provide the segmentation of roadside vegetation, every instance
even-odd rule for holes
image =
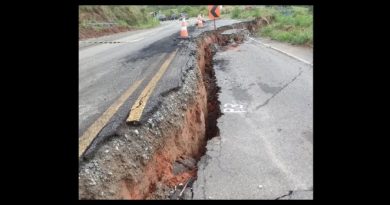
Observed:
[[[313,44],[313,9],[309,6],[232,6],[227,8],[222,13],[233,19],[241,19],[264,18],[270,23],[261,29],[258,34],[260,36],[268,37],[274,40],[291,43],[290,44],[312,46]]]
[[[197,16],[200,14],[207,18],[208,14],[208,10],[207,5],[173,6],[165,6],[79,6],[79,38],[82,39],[110,34],[120,32],[138,29],[151,28],[159,25],[161,20],[175,20],[179,18],[181,14],[185,14],[188,18]],[[258,32],[258,36],[268,37],[274,40],[291,43],[291,44],[313,46],[313,10],[312,6],[232,6],[226,5],[221,9],[222,18],[243,19],[263,18],[269,23]]]
[[[159,25],[159,21],[150,14],[146,6],[79,6],[79,37],[80,39],[100,36],[108,34],[138,29],[150,28]]]
[[[159,25],[161,20],[177,20],[181,14],[185,14],[188,17],[195,17],[201,14],[207,17],[208,13],[207,6],[171,6],[166,6],[79,6],[79,39],[84,39],[93,37],[97,37],[114,33],[138,29],[152,28]]]
[[[187,14],[188,17],[196,17],[200,14],[207,16],[208,14],[208,10],[207,5],[193,5],[189,6],[148,6],[148,10],[161,11],[164,15],[168,16],[172,16],[174,14],[179,15],[182,13]]]

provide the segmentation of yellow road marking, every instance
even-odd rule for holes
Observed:
[[[156,73],[148,84],[143,91],[131,109],[130,112],[129,116],[126,121],[128,122],[132,122],[139,121],[142,115],[142,113],[146,105],[148,100],[157,84],[157,83],[168,68],[168,67],[175,56],[178,50],[177,48],[175,51],[171,53],[167,60],[163,63],[158,72]]]
[[[124,92],[106,111],[87,129],[79,139],[79,158],[83,154],[88,147],[100,131],[109,121],[113,115],[117,112],[120,107],[128,98],[139,86],[143,80],[143,79],[137,81]]]

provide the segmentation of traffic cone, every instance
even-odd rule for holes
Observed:
[[[186,23],[185,19],[184,17],[181,23],[181,25],[180,38],[186,38],[190,37],[188,36],[187,25],[187,21]]]

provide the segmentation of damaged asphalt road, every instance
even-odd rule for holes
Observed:
[[[182,85],[182,70],[186,65],[188,61],[188,55],[185,51],[189,40],[184,40],[178,39],[180,29],[180,25],[179,21],[172,21],[153,29],[132,33],[127,36],[123,36],[119,39],[110,39],[110,41],[126,42],[117,44],[106,44],[87,46],[80,44],[79,57],[79,137],[86,134],[87,129],[91,127],[94,123],[99,124],[98,129],[94,128],[92,136],[96,136],[90,147],[86,150],[85,155],[90,155],[100,143],[110,136],[115,135],[117,130],[125,121],[129,114],[129,112],[137,99],[156,73],[160,70],[161,65],[165,62],[170,53],[179,48],[179,52],[170,63],[169,68],[164,74],[151,94],[142,113],[141,123],[145,122],[152,113],[155,112],[164,96],[171,91],[175,90]],[[95,123],[128,89],[131,90],[126,98],[113,113],[106,118],[107,123]],[[211,23],[207,22],[205,27],[197,31],[193,26],[195,22],[192,18],[189,22],[188,30],[192,39],[202,31],[211,29]],[[217,27],[223,26],[236,22],[235,20],[222,20],[217,22]],[[135,87],[132,91],[131,86]]]
[[[79,135],[81,135],[123,92],[137,81],[143,79],[139,89],[135,90],[128,101],[122,106],[127,109],[119,110],[119,114],[130,110],[132,103],[136,100],[137,96],[146,85],[153,75],[158,70],[166,55],[175,50],[180,42],[175,37],[177,30],[175,22],[171,22],[171,24],[123,38],[119,41],[125,41],[130,43],[116,44],[106,44],[83,48],[79,52]],[[171,84],[160,86],[168,89],[178,85],[178,80]],[[106,129],[105,132],[112,133],[116,128]],[[115,124],[115,118],[110,124]],[[113,126],[107,125],[108,128]]]
[[[218,126],[221,134],[209,141],[207,145],[207,151],[198,164],[198,178],[194,184],[194,199],[313,199],[313,68],[288,56],[249,40],[238,46],[230,46],[226,48],[220,48],[214,57],[214,67],[218,85],[221,89],[219,96],[223,115],[218,119]]]
[[[242,36],[247,36],[249,30],[253,31],[254,27],[262,25],[261,21],[233,24],[227,20],[219,22],[229,25],[220,30],[235,31],[229,34],[230,41],[218,32],[203,32],[212,30],[211,26],[201,29],[190,30],[190,34],[197,39],[189,41],[187,46],[170,39],[177,34],[169,34],[164,38],[138,48],[117,60],[126,66],[135,65],[142,65],[144,69],[135,69],[114,75],[116,66],[111,67],[107,74],[101,74],[103,79],[107,78],[119,83],[118,77],[125,75],[124,80],[133,79],[131,83],[123,87],[139,85],[116,113],[99,135],[111,129],[116,135],[108,138],[106,142],[96,148],[96,153],[81,163],[79,171],[79,199],[86,199],[279,199],[313,199],[313,168],[312,84],[312,67],[273,50],[266,48],[251,40],[242,42],[242,37],[235,39],[235,32],[242,32]],[[178,48],[178,52],[153,92],[145,110],[145,122],[136,126],[123,124],[132,105],[168,55]],[[103,84],[92,85],[104,88],[110,84],[102,80]],[[100,90],[86,89],[86,93],[100,92]],[[132,50],[128,45],[123,51]],[[102,65],[101,69],[106,70],[107,66]],[[98,97],[103,94],[95,93]],[[93,61],[84,63],[97,63]]]

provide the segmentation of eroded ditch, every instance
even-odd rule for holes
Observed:
[[[114,136],[109,139],[98,149],[93,157],[80,165],[79,178],[79,199],[192,199],[192,193],[191,187],[196,177],[197,169],[196,164],[205,151],[207,140],[219,135],[219,130],[217,126],[217,119],[221,114],[218,98],[219,89],[216,83],[212,62],[212,58],[215,53],[227,49],[233,49],[244,40],[247,35],[262,25],[263,20],[259,19],[254,21],[235,24],[230,26],[221,27],[216,31],[205,31],[194,40],[189,43],[187,53],[183,51],[182,55],[190,55],[190,58],[183,72],[183,83],[180,89],[165,96],[160,107],[150,118],[147,122],[139,126],[122,125]]]

